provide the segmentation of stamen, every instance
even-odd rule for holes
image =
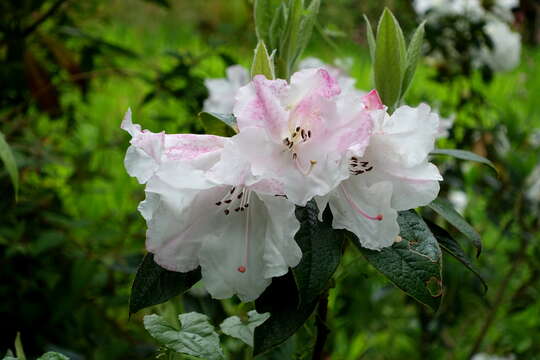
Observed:
[[[313,168],[317,163],[318,162],[314,160],[310,160],[310,164],[308,169],[307,170],[303,168],[301,164],[299,162],[297,156],[293,156],[294,161],[295,159],[295,164],[297,168],[304,176],[308,176],[311,172]],[[292,154],[295,155],[297,154]]]
[[[311,136],[311,130],[308,130],[307,135],[309,139]]]
[[[243,264],[236,269],[241,273],[245,273],[247,270],[249,251],[249,211],[250,213],[249,208],[246,212],[245,227],[245,250]],[[249,202],[249,198],[251,194],[250,190],[247,196]]]
[[[298,126],[297,126],[295,130],[297,132],[299,132],[301,128]]]
[[[371,216],[369,215],[357,206],[351,198],[350,196],[343,185],[341,183],[340,187],[345,197],[345,198],[351,207],[358,213],[367,219],[372,220],[380,221],[384,219],[382,214],[378,214],[377,216]]]

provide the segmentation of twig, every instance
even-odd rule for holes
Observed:
[[[35,31],[41,24],[55,13],[66,0],[57,0],[49,9],[30,25],[25,29],[22,32],[22,37],[25,37],[29,35]]]
[[[479,350],[486,335],[494,320],[498,310],[503,301],[511,281],[526,252],[527,246],[527,241],[522,239],[520,248],[510,269],[503,280],[496,294],[493,304],[475,341],[467,358],[468,359],[472,358]]]
[[[313,353],[312,360],[323,360],[324,348],[328,335],[330,331],[326,325],[326,322],[328,310],[328,290],[322,294],[318,305],[316,317],[317,338],[315,344]]]

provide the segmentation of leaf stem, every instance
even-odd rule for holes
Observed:
[[[324,351],[324,347],[330,331],[326,324],[327,317],[328,311],[328,290],[326,290],[321,296],[319,300],[316,316],[316,320],[317,336],[315,344],[313,353],[312,360],[323,360]]]

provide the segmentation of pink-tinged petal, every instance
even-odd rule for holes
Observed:
[[[316,95],[325,98],[332,98],[340,94],[341,90],[338,83],[335,78],[330,75],[328,71],[322,68],[318,68],[316,69],[308,69],[299,71],[292,75],[291,80],[289,98],[288,96],[287,103],[291,106],[295,106],[306,97]]]
[[[125,114],[121,124],[121,128],[126,131],[133,137],[137,136],[141,131],[141,126],[137,124],[133,124],[132,121],[132,113],[130,108],[129,107]]]
[[[375,90],[376,89],[372,90],[367,94],[362,97],[362,102],[366,110],[371,111],[376,110],[380,110],[384,109],[384,105],[377,91]]]
[[[225,144],[226,138],[218,136],[210,135],[180,134],[171,134],[165,136],[165,156],[167,160],[187,161],[191,161],[209,153],[220,151]]]
[[[253,81],[239,90],[236,97],[236,103],[234,111],[240,131],[249,127],[259,127],[265,129],[272,138],[276,141],[281,141],[283,134],[287,127],[288,114],[281,102],[281,98],[287,90],[288,86],[285,80],[268,80],[262,75],[258,75],[254,77]]]

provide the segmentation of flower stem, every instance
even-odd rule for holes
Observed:
[[[317,309],[316,318],[317,337],[316,340],[313,353],[312,360],[324,360],[324,347],[330,331],[326,324],[328,309],[328,289],[320,297]]]

